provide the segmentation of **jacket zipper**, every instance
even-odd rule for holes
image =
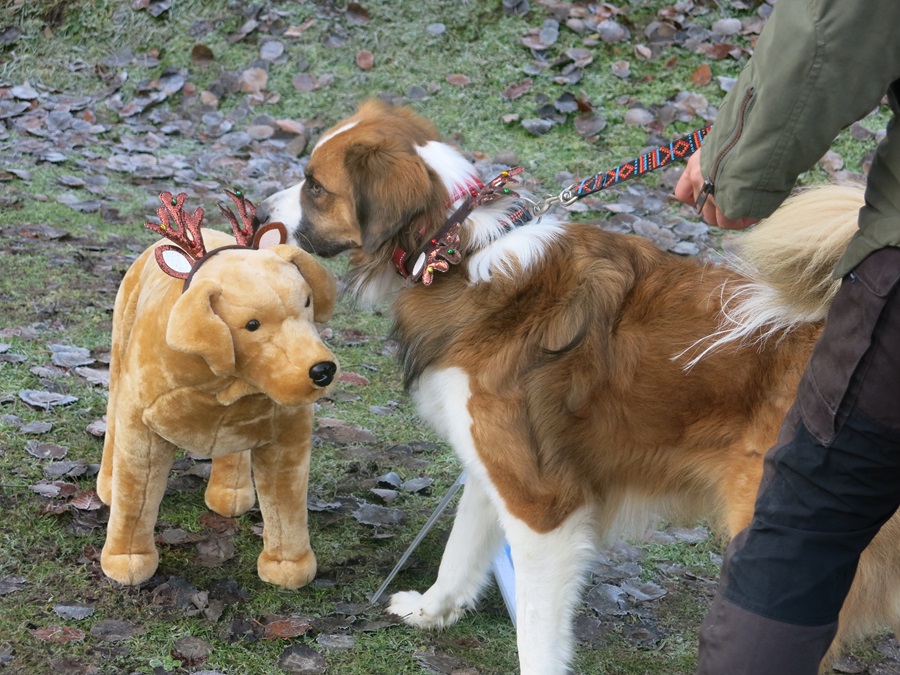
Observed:
[[[736,128],[732,136],[719,152],[714,161],[710,175],[705,179],[704,184],[696,200],[696,208],[698,212],[702,210],[707,198],[715,192],[715,180],[717,176],[720,165],[726,156],[735,146],[741,137],[745,121],[745,115],[750,102],[755,92],[755,88],[751,87],[745,93],[739,108]]]

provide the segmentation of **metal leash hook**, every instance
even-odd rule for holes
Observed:
[[[566,207],[575,203],[579,198],[573,193],[577,185],[573,184],[564,189],[557,195],[548,197],[533,203],[532,213],[535,217],[539,218],[547,213],[554,207],[558,205]]]

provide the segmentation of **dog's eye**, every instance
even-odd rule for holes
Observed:
[[[253,319],[253,320],[248,321],[245,327],[247,330],[253,332],[260,328],[261,323],[257,320]]]
[[[324,190],[322,186],[312,178],[306,178],[306,188],[310,195],[314,197],[317,197],[323,194]]]
[[[306,308],[310,307],[311,303],[311,297],[308,297],[306,301],[305,306]]]

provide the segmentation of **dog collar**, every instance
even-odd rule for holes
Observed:
[[[517,167],[503,172],[488,183],[471,188],[460,206],[452,213],[441,227],[426,244],[420,247],[412,255],[401,247],[396,247],[391,259],[400,276],[414,283],[420,282],[427,286],[433,282],[435,272],[447,272],[450,265],[458,264],[462,258],[459,249],[460,238],[458,232],[462,224],[476,208],[504,196],[518,197],[517,193],[506,187],[514,177],[524,171],[524,167]],[[515,225],[530,219],[530,214],[524,209],[520,209],[511,216],[511,223]]]

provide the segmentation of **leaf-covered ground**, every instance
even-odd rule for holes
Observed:
[[[520,0],[316,2],[170,0],[0,0],[0,509],[0,669],[12,673],[282,673],[507,675],[516,672],[515,634],[499,592],[491,587],[478,610],[441,634],[422,633],[393,622],[368,601],[460,472],[451,451],[421,424],[400,384],[386,316],[342,304],[323,334],[345,371],[335,394],[319,406],[309,504],[312,541],[319,560],[318,578],[298,592],[275,589],[257,579],[254,561],[262,546],[259,512],[228,520],[208,512],[201,496],[210,464],[184,456],[176,463],[158,521],[159,572],[140,588],[123,587],[103,577],[98,560],[108,514],[93,490],[103,440],[111,312],[118,283],[133,258],[155,238],[141,226],[155,211],[160,190],[182,191],[211,215],[225,188],[240,187],[256,201],[297,181],[316,137],[370,95],[409,105],[429,117],[488,176],[511,165],[524,165],[531,189],[541,197],[715,120],[717,106],[750,52],[772,6],[768,3],[640,0],[594,4]],[[653,532],[646,542],[617,543],[599,556],[577,618],[577,673],[688,674],[694,669],[697,630],[715,586],[720,547],[700,523]],[[677,255],[715,256],[719,237],[669,198],[677,167],[578,203],[572,217],[596,219],[612,230],[644,236]],[[864,172],[887,113],[877,111],[847,131],[804,181]],[[425,589],[433,580],[451,520],[444,516],[391,587]],[[892,637],[868,641],[839,665],[841,673],[900,673],[900,651]]]

